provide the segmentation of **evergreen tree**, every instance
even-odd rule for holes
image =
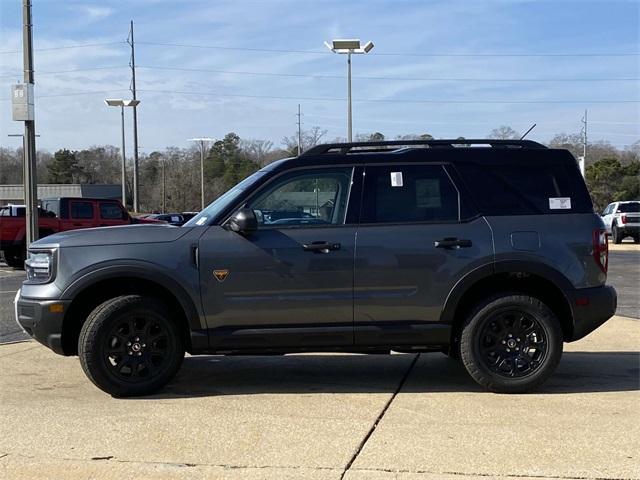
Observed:
[[[50,182],[63,184],[76,183],[79,181],[79,177],[83,170],[76,157],[76,153],[67,149],[62,149],[55,152],[53,161],[47,166]]]

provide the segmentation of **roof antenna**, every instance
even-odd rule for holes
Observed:
[[[522,140],[535,128],[537,124],[535,122],[524,134],[520,139],[521,140]]]

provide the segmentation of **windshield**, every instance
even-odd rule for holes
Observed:
[[[229,190],[215,200],[201,212],[184,224],[185,227],[200,226],[207,225],[210,220],[218,215],[239,198],[243,192],[266,174],[268,170],[262,169],[249,176]]]
[[[632,202],[628,203],[621,203],[618,208],[618,212],[627,213],[634,212],[640,212],[640,202]]]

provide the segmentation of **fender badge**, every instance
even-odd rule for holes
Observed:
[[[214,270],[213,273],[214,277],[221,283],[227,278],[229,274],[229,270],[225,269],[223,270]]]

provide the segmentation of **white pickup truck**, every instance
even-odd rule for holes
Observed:
[[[621,202],[616,202],[609,204],[603,212],[602,217],[606,227],[607,231],[612,237],[614,243],[619,244],[625,237],[630,236],[634,238],[635,243],[640,243],[640,201],[625,201]]]

